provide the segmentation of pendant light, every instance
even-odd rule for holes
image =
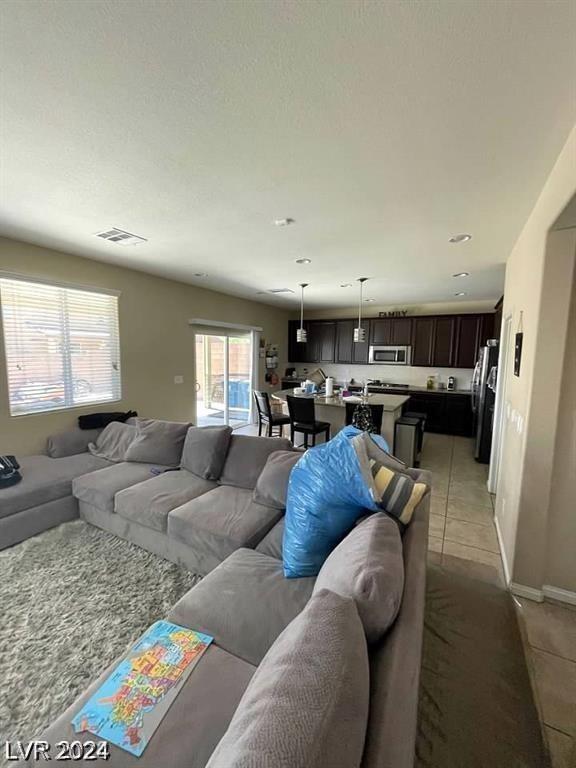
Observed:
[[[309,285],[306,283],[300,283],[301,291],[301,299],[300,322],[300,327],[297,331],[296,338],[297,342],[302,343],[307,343],[307,332],[303,325],[304,317],[304,289]]]
[[[357,280],[360,284],[359,301],[359,305],[358,326],[354,330],[354,339],[353,339],[355,343],[364,343],[366,339],[366,332],[362,325],[362,309],[363,287],[364,282],[369,279],[364,277]]]

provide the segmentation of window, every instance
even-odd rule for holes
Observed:
[[[118,299],[116,295],[37,282],[32,282],[10,277],[0,279],[0,291],[10,407],[10,412],[13,416],[74,407],[94,403],[112,402],[121,399],[118,317]]]

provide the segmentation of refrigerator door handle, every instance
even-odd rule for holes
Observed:
[[[481,364],[480,360],[478,360],[475,366],[472,378],[472,386],[471,390],[472,394],[472,409],[473,413],[477,413],[478,399],[478,394],[479,378],[480,374]]]

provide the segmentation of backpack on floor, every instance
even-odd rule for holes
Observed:
[[[14,456],[0,456],[0,489],[12,486],[21,481],[22,477],[19,471],[20,466]]]

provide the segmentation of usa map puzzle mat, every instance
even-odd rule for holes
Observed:
[[[137,756],[142,754],[158,726],[198,661],[213,640],[211,636],[165,621],[158,621],[152,625],[132,647],[127,655],[71,721],[76,732],[88,731]]]

